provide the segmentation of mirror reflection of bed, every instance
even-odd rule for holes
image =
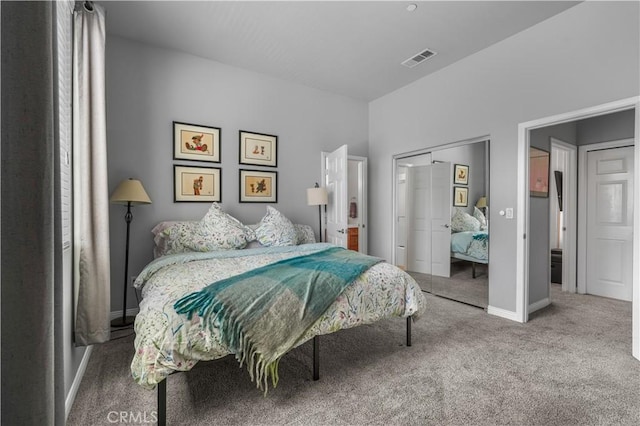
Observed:
[[[488,198],[488,157],[489,143],[485,138],[394,156],[394,185],[396,195],[394,201],[394,262],[412,275],[424,291],[486,309],[488,303],[488,245],[489,239]]]

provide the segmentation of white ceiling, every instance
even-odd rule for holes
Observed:
[[[575,1],[311,1],[285,2],[263,1],[200,1],[194,2],[172,1],[102,1],[107,13],[107,33],[164,48],[173,49],[353,98],[368,101],[382,96],[540,22],[579,3]],[[402,66],[401,62],[428,48],[438,53],[413,69]],[[405,9],[410,2],[418,5],[418,9],[411,13]]]

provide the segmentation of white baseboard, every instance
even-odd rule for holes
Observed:
[[[65,402],[65,421],[66,421],[70,412],[74,402],[82,379],[85,373],[93,348],[93,346],[88,346],[85,351],[82,359],[75,376],[70,389],[67,395]]]
[[[488,314],[514,321],[519,322],[518,316],[516,312],[503,309],[491,306],[488,306],[487,311]]]
[[[550,305],[551,303],[549,298],[545,298],[528,306],[528,312],[529,314],[536,311],[541,309]]]
[[[136,316],[139,312],[139,308],[130,308],[125,311],[126,316]],[[118,310],[120,311],[114,311],[110,312],[110,320],[113,320],[122,316],[122,310]]]

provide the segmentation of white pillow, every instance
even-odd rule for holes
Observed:
[[[296,245],[298,241],[298,235],[292,222],[276,209],[267,205],[267,214],[263,217],[255,231],[256,239],[264,246],[287,246]]]
[[[476,207],[474,205],[474,210],[473,217],[477,219],[479,221],[481,230],[485,230],[487,227],[487,223],[486,218],[483,212]]]
[[[245,247],[249,241],[255,239],[253,231],[235,218],[222,211],[220,207],[217,203],[213,203],[208,212],[198,224],[190,235],[184,235],[184,245],[195,251],[206,252],[220,250],[240,249]]]
[[[480,231],[480,222],[474,217],[470,215],[464,211],[456,207],[454,214],[451,219],[451,228],[452,232],[476,231]]]

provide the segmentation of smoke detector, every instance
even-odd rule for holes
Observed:
[[[401,63],[403,65],[409,68],[412,68],[430,58],[436,55],[437,53],[431,50],[427,49],[415,55],[414,55]]]

